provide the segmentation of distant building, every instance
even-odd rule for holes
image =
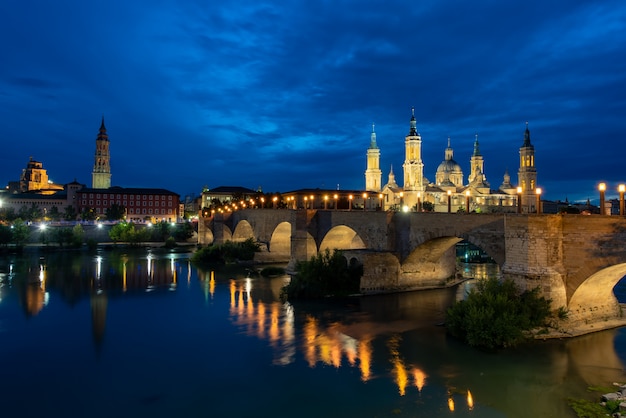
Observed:
[[[43,162],[35,161],[31,156],[25,168],[22,171],[19,181],[13,181],[9,182],[7,189],[10,193],[26,193],[49,194],[53,194],[64,189],[62,185],[53,183],[48,177],[47,170],[43,168]]]
[[[216,205],[228,204],[232,202],[238,202],[242,200],[246,201],[250,198],[256,196],[259,192],[248,188],[237,186],[220,186],[212,189],[206,189],[202,192],[201,205],[202,208],[209,208]]]
[[[96,140],[95,160],[92,175],[92,188],[97,189],[105,189],[111,187],[111,174],[109,140],[104,122],[104,117],[102,117],[101,127],[100,128]]]
[[[85,188],[78,191],[76,195],[77,207],[79,214],[86,210],[93,210],[97,218],[104,218],[107,210],[114,204],[125,208],[125,217],[126,221],[140,222],[145,221],[158,222],[162,221],[171,222],[179,222],[183,215],[181,211],[180,196],[173,192],[163,189],[141,188],[124,188],[115,186],[107,189]]]
[[[424,163],[422,159],[422,138],[418,130],[414,110],[411,117],[409,134],[405,136],[405,159],[403,167],[403,186],[397,185],[392,165],[386,184],[379,186],[380,166],[379,162],[380,152],[377,145],[375,132],[371,133],[370,146],[367,151],[367,167],[365,173],[365,186],[368,196],[378,196],[382,210],[407,210],[420,211],[427,207],[439,212],[465,210],[495,212],[518,212],[518,201],[517,188],[511,184],[509,172],[505,171],[502,182],[497,189],[492,189],[486,177],[484,168],[485,162],[480,150],[477,134],[474,141],[474,149],[470,159],[470,173],[465,185],[463,181],[463,172],[460,165],[455,160],[450,138],[444,154],[444,159],[438,167],[434,182],[429,181],[424,175]],[[530,134],[527,123],[523,144],[520,150],[520,168],[518,172],[518,179],[522,188],[520,211],[527,213],[535,212],[537,179],[534,156],[534,148],[530,141]]]

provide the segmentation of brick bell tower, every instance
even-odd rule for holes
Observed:
[[[110,156],[109,146],[110,144],[104,122],[104,117],[102,117],[101,127],[100,128],[96,140],[95,160],[92,175],[92,188],[97,189],[107,189],[111,187],[111,179]]]

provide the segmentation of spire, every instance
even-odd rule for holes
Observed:
[[[447,147],[444,154],[445,158],[445,160],[449,161],[453,159],[453,150],[451,146],[451,140],[449,136],[448,138],[448,142]]]
[[[524,135],[524,140],[523,147],[532,147],[532,145],[530,141],[530,134],[528,126],[528,122],[526,122],[526,127]]]
[[[412,107],[412,116],[410,122],[410,129],[409,136],[418,136],[419,134],[417,130],[416,123],[416,119],[414,113],[414,107]]]
[[[375,129],[375,125],[376,124],[372,123],[372,130],[370,144],[370,149],[377,149],[376,136]]]
[[[104,121],[104,116],[102,116],[102,120],[101,125],[99,129],[99,133],[97,137],[97,140],[100,140],[109,141]]]
[[[475,136],[474,150],[473,155],[474,156],[481,156],[479,148],[478,135],[477,133]]]

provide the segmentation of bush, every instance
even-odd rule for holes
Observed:
[[[164,247],[169,249],[173,248],[177,246],[176,241],[173,237],[168,237],[165,241]]]
[[[261,276],[266,277],[277,276],[286,274],[285,273],[285,269],[281,267],[271,266],[269,267],[263,268],[260,273]]]
[[[363,273],[362,266],[348,266],[347,262],[340,251],[334,250],[332,254],[328,250],[313,257],[308,261],[302,262],[298,262],[296,266],[296,273],[292,278],[289,284],[283,288],[283,297],[295,299],[308,299],[319,298],[331,295],[347,295],[359,292],[360,279]]]
[[[195,252],[192,257],[192,261],[199,263],[226,262],[233,262],[237,260],[242,261],[248,261],[253,260],[255,253],[259,251],[259,244],[255,242],[251,237],[245,241],[239,242],[228,241],[223,244],[217,246],[215,245],[204,247]]]
[[[531,291],[520,292],[514,283],[510,280],[500,281],[495,277],[477,282],[476,288],[471,291],[466,300],[457,302],[447,310],[446,321],[446,328],[451,335],[462,339],[472,346],[491,349],[513,346],[526,339],[530,330],[546,324],[546,320],[550,317],[550,300],[540,297],[538,288]]]

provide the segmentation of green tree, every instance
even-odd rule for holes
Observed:
[[[76,220],[77,214],[75,207],[72,205],[70,205],[65,207],[64,215],[63,216],[66,221],[72,221]]]
[[[119,220],[124,218],[126,210],[124,206],[114,203],[108,208],[107,208],[105,213],[106,219],[110,221],[114,221]]]
[[[434,211],[434,204],[431,202],[425,201],[424,203],[423,201],[422,207],[423,211],[427,212],[431,212]]]
[[[58,243],[61,247],[67,244],[68,245],[72,243],[73,239],[73,229],[66,227],[61,228],[56,228],[54,232],[54,241]]]
[[[23,248],[29,238],[30,234],[30,229],[21,218],[17,218],[12,225],[12,242],[19,248]]]
[[[149,241],[149,232],[144,228],[140,229],[136,229],[134,223],[120,222],[111,228],[109,232],[109,236],[114,243],[121,242],[127,242],[133,245],[135,245],[141,242]]]
[[[96,220],[97,216],[95,210],[92,208],[85,207],[82,212],[81,215],[81,219],[84,221],[91,221]]]
[[[83,227],[79,224],[78,224],[73,227],[72,232],[72,246],[76,247],[80,247],[82,244],[84,240],[84,231]]]
[[[4,246],[5,247],[11,242],[12,238],[12,232],[10,226],[0,224],[0,246]]]
[[[127,230],[131,227],[131,223],[123,222],[119,222],[112,227],[109,232],[109,236],[111,240],[115,243],[122,241],[124,241],[127,235]]]
[[[9,208],[4,208],[0,209],[0,220],[11,222],[15,220],[18,216],[13,207],[7,207]]]
[[[539,287],[530,291],[520,292],[514,282],[510,280],[499,281],[496,277],[478,281],[465,300],[457,302],[446,311],[446,328],[451,335],[462,339],[472,346],[491,349],[513,346],[526,339],[530,330],[537,327],[544,326],[550,315],[550,300],[539,296]]]
[[[345,295],[359,292],[360,280],[363,273],[362,265],[349,265],[340,250],[335,250],[331,253],[328,249],[305,262],[298,262],[296,266],[296,275],[293,276],[289,284],[283,288],[283,294],[290,298],[311,299],[324,297],[330,295]]]
[[[48,211],[48,217],[53,221],[57,221],[61,218],[61,214],[59,212],[58,207],[54,206]]]
[[[177,242],[181,242],[186,241],[192,237],[195,231],[193,224],[190,222],[184,222],[176,224],[172,229],[171,235]]]

